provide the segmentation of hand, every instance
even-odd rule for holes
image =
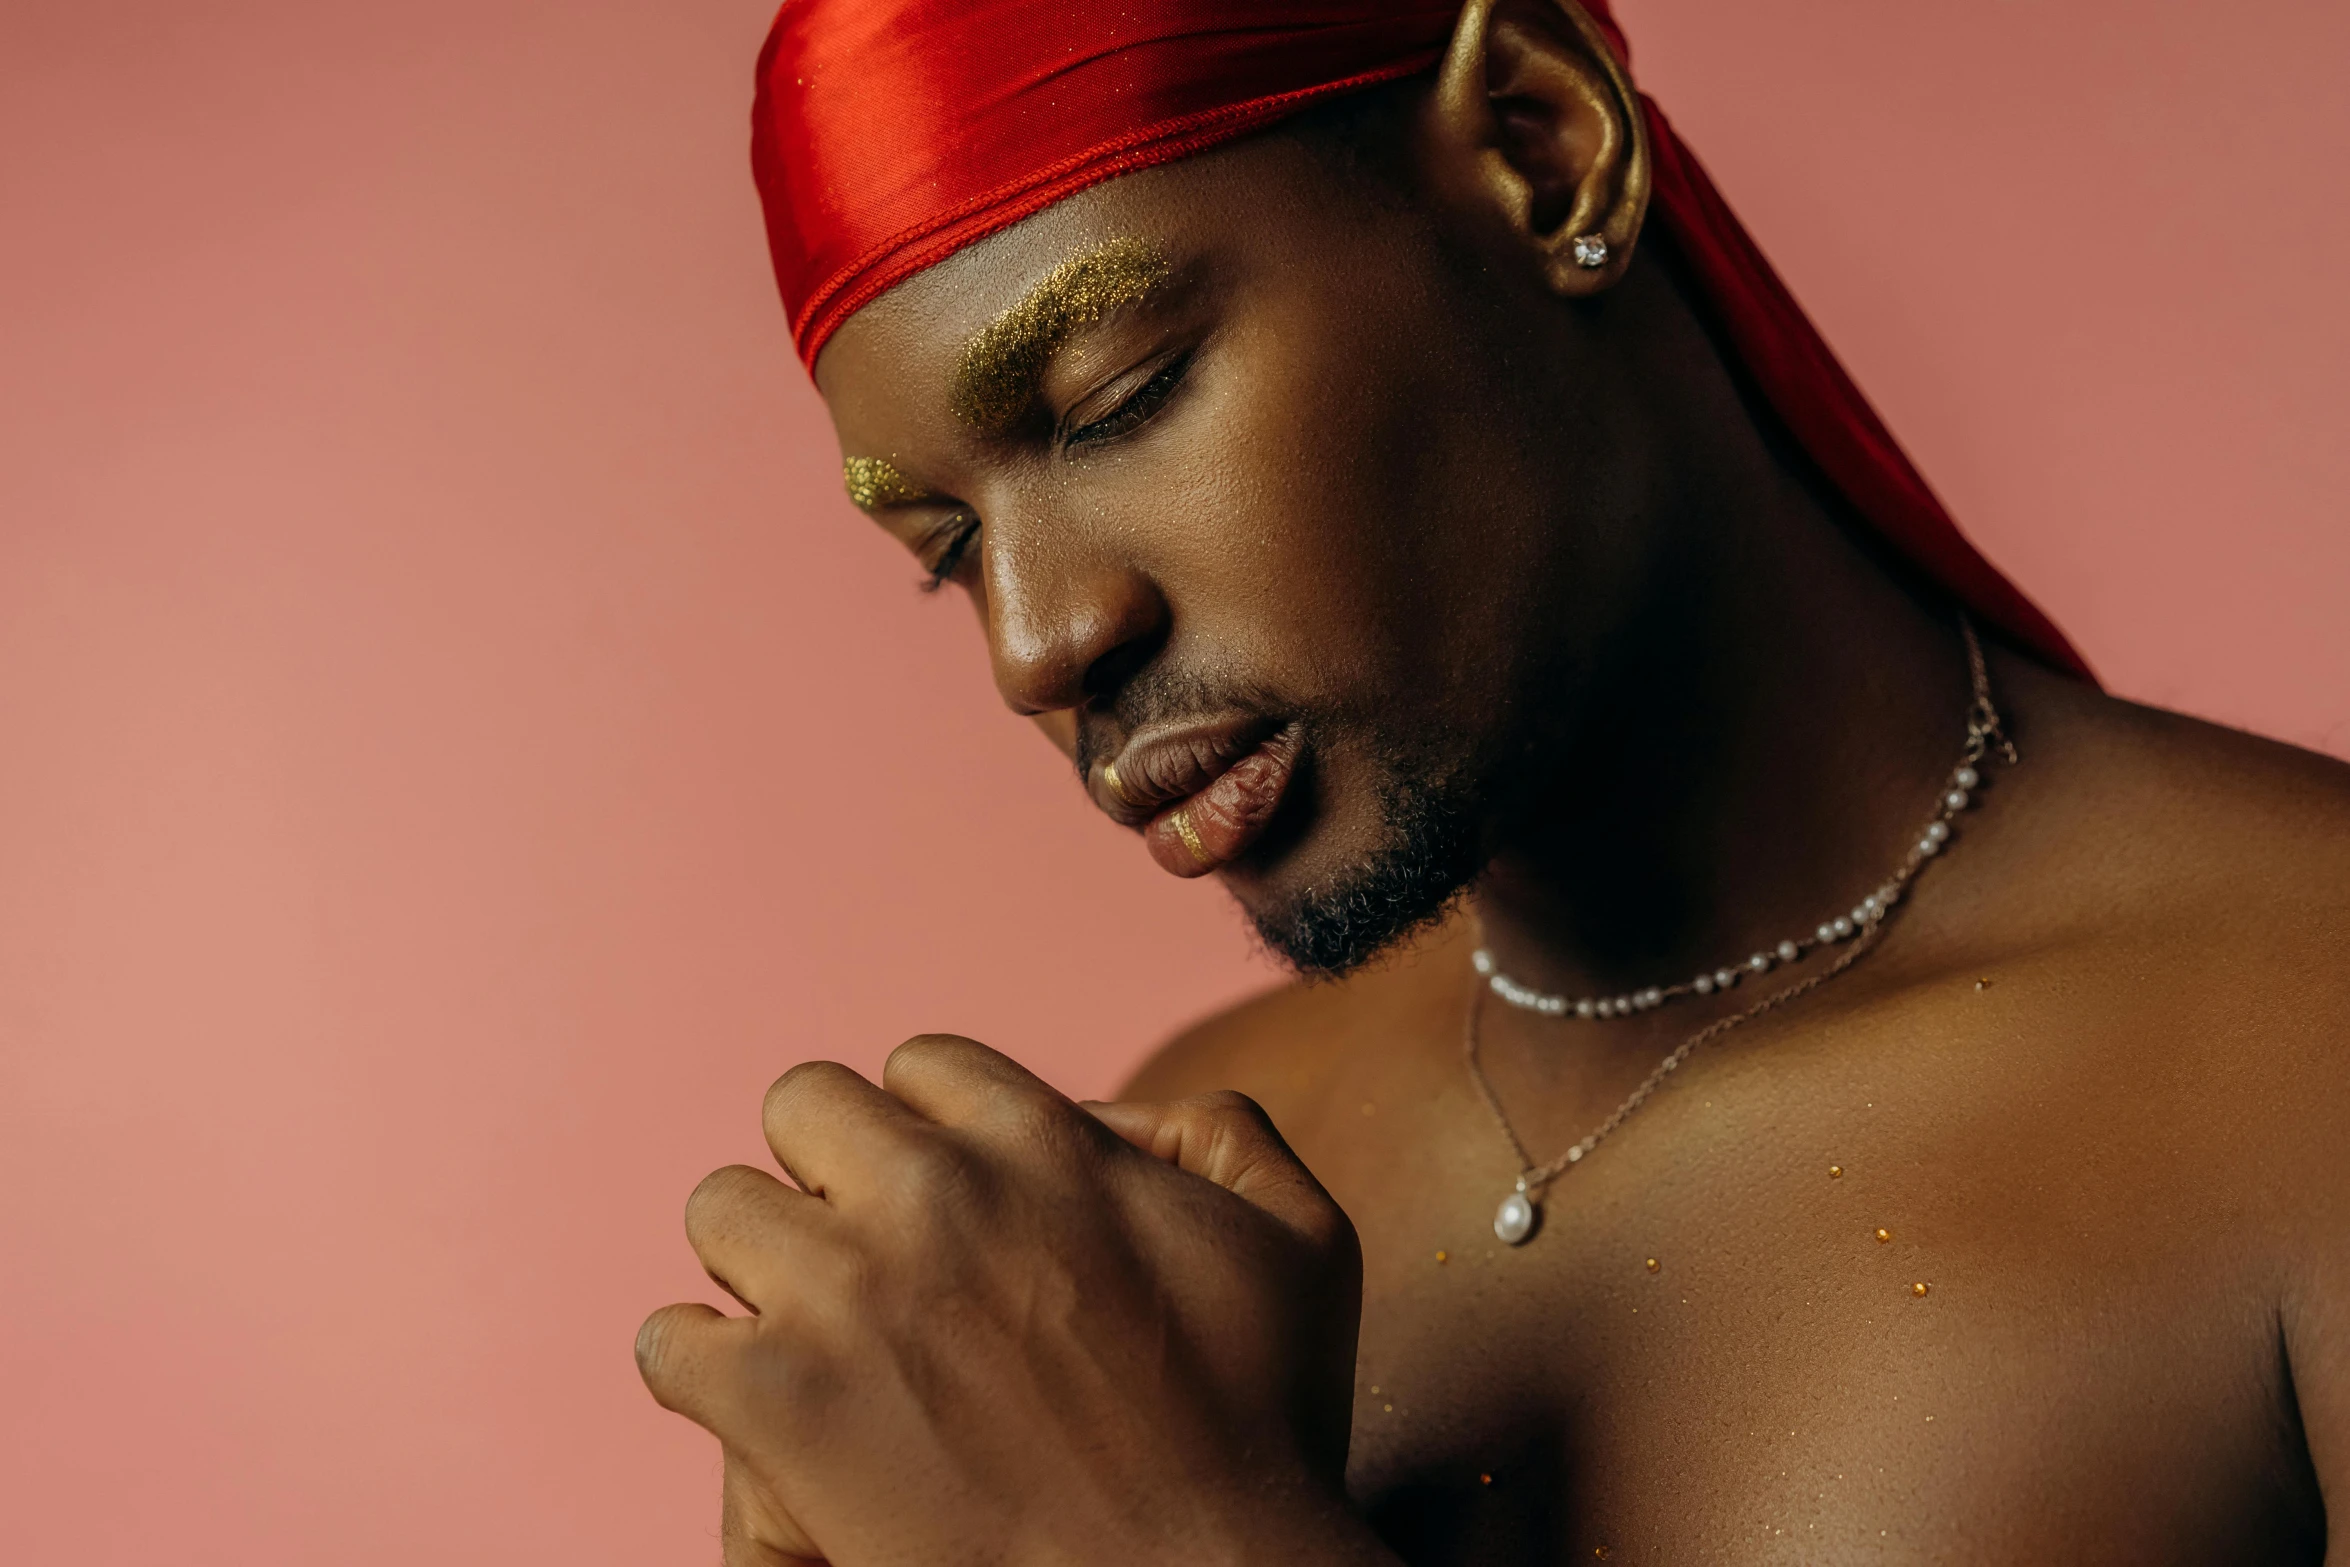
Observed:
[[[819,1556],[837,1563],[1355,1561],[1381,1558],[1342,1500],[1362,1270],[1352,1227],[1250,1100],[1228,1093],[1160,1105],[1076,1106],[999,1053],[955,1036],[924,1036],[893,1052],[879,1088],[840,1065],[816,1062],[788,1071],[767,1094],[764,1131],[795,1188],[748,1166],[714,1172],[688,1201],[687,1235],[710,1273],[752,1316],[681,1304],[653,1314],[638,1337],[639,1365],[657,1401],[711,1429],[725,1449],[727,1567],[766,1567]]]

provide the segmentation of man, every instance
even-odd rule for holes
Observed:
[[[648,1321],[639,1354],[654,1394],[722,1439],[728,1562],[2267,1561],[2323,1560],[2329,1499],[2350,1495],[2349,777],[2333,762],[2103,697],[2060,635],[1959,538],[1654,110],[1636,95],[1606,11],[1570,0],[1153,0],[1129,9],[983,0],[791,0],[763,65],[757,160],[791,323],[839,428],[853,498],[978,608],[1002,696],[1072,755],[1089,795],[1174,875],[1217,874],[1302,981],[1177,1038],[1114,1105],[1076,1106],[976,1042],[912,1040],[876,1085],[824,1063],[786,1073],[765,1103],[767,1134],[790,1178],[723,1169],[689,1203],[691,1242],[748,1316],[674,1306]]]

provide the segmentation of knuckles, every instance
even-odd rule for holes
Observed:
[[[1292,1157],[1269,1116],[1253,1098],[1236,1090],[1220,1089],[1205,1092],[1186,1101],[1204,1124],[1224,1138],[1254,1140],[1277,1150],[1285,1157]]]
[[[913,1220],[924,1225],[933,1218],[946,1218],[981,1200],[994,1183],[977,1153],[949,1134],[935,1132],[911,1139],[892,1153],[890,1164],[878,1177],[879,1189],[897,1221]]]
[[[673,1412],[690,1414],[695,1401],[689,1394],[700,1379],[697,1358],[689,1351],[687,1328],[692,1320],[702,1316],[707,1309],[678,1303],[653,1312],[641,1325],[634,1344],[634,1354],[641,1378],[658,1405]]]
[[[989,1051],[955,1035],[923,1035],[892,1052],[889,1073],[935,1088],[950,1076],[988,1088],[953,1125],[894,1120],[861,1157],[841,1161],[832,1191],[814,1208],[757,1168],[730,1164],[703,1178],[685,1204],[690,1239],[791,1246],[788,1265],[762,1273],[759,1313],[745,1319],[686,1304],[653,1312],[636,1335],[635,1358],[655,1401],[789,1467],[815,1461],[849,1421],[949,1366],[1031,1353],[1037,1333],[1083,1345],[1114,1322],[1145,1344],[1178,1330],[1211,1347],[1219,1381],[1245,1402],[1296,1384],[1303,1402],[1340,1411],[1321,1445],[1343,1456],[1360,1264],[1352,1227],[1250,1097],[1225,1090],[1162,1106],[1155,1141],[1193,1168],[1245,1174],[1249,1182],[1221,1193],[1140,1158],[1094,1116],[1004,1069]],[[821,1115],[838,1089],[871,1086],[837,1063],[807,1062],[780,1075],[762,1106],[767,1125]],[[1274,1202],[1254,1202],[1252,1188],[1270,1188]]]
[[[880,1080],[886,1087],[909,1076],[973,1072],[994,1055],[988,1048],[966,1037],[952,1034],[929,1033],[912,1036],[893,1049],[884,1063]]]
[[[1271,1189],[1281,1191],[1280,1223],[1320,1257],[1359,1268],[1359,1244],[1352,1223],[1289,1146],[1267,1112],[1254,1099],[1233,1089],[1208,1091],[1164,1106],[1159,1135],[1162,1153],[1179,1144],[1191,1151],[1186,1162],[1221,1185],[1252,1190],[1262,1205]]]
[[[1007,1094],[992,1109],[985,1124],[989,1137],[1016,1158],[1049,1166],[1061,1165],[1082,1151],[1098,1146],[1103,1140],[1102,1130],[1092,1117],[1065,1100],[1032,1094]]]
[[[821,1342],[823,1336],[802,1323],[788,1329],[763,1321],[756,1326],[735,1369],[742,1391],[753,1405],[784,1413],[792,1429],[811,1435],[821,1429],[824,1412],[838,1401],[847,1384],[842,1347]]]
[[[762,1105],[762,1123],[771,1140],[777,1138],[793,1116],[834,1091],[866,1088],[864,1080],[850,1068],[833,1061],[815,1060],[796,1064],[777,1077],[766,1092]]]
[[[701,1305],[683,1302],[654,1311],[640,1327],[633,1349],[640,1374],[655,1403],[729,1437],[746,1417],[762,1429],[761,1444],[767,1447],[820,1432],[825,1409],[845,1388],[838,1354],[803,1322],[787,1326],[764,1319],[726,1318]]]
[[[689,1240],[698,1243],[703,1239],[733,1228],[752,1210],[763,1204],[773,1179],[750,1167],[737,1164],[716,1169],[695,1186],[685,1204],[685,1223]]]

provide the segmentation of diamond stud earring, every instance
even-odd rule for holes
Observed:
[[[1579,267],[1589,270],[1598,269],[1606,265],[1610,254],[1610,249],[1604,237],[1596,233],[1574,238],[1572,249],[1573,259]]]

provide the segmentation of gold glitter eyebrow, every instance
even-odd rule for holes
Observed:
[[[976,335],[965,348],[952,388],[953,409],[962,420],[990,434],[1006,431],[1031,404],[1051,357],[1078,331],[1143,298],[1165,283],[1173,270],[1157,246],[1139,238],[1125,237],[1108,241],[1063,262]]]
[[[860,509],[870,511],[877,507],[934,499],[933,494],[908,478],[886,459],[851,456],[843,461],[843,483],[849,499]]]

